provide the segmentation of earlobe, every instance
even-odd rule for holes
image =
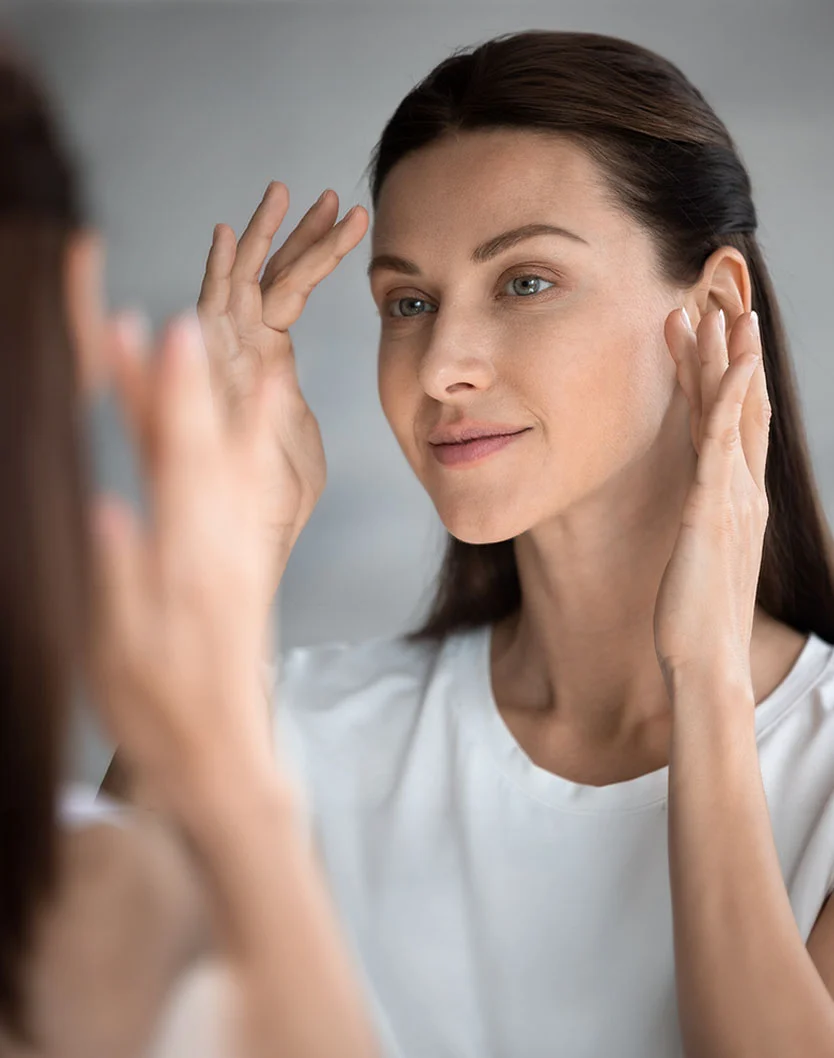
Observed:
[[[103,385],[105,376],[103,349],[104,324],[103,269],[103,244],[99,234],[89,229],[70,234],[66,246],[64,264],[64,286],[66,315],[70,340],[76,356],[80,391],[84,397],[89,397]]]

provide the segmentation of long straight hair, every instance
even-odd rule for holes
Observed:
[[[448,135],[471,130],[524,129],[553,132],[578,144],[598,163],[621,207],[652,235],[665,277],[684,286],[696,282],[710,253],[722,246],[734,246],[745,258],[752,282],[752,307],[759,316],[772,416],[766,476],[769,511],[756,602],[765,612],[797,630],[834,642],[834,545],[815,482],[788,345],[775,293],[755,234],[757,222],[749,177],[729,132],[702,95],[675,65],[649,50],[625,40],[588,33],[529,31],[502,36],[454,53],[435,68],[403,99],[384,129],[369,165],[372,204],[376,209],[385,179],[399,160]],[[513,539],[480,545],[461,541],[449,534],[431,608],[421,625],[406,637],[413,641],[430,640],[502,620],[520,609],[521,593]]]
[[[30,1040],[25,1007],[25,969],[37,911],[53,890],[57,873],[56,803],[66,720],[73,679],[86,646],[88,551],[85,523],[85,485],[74,351],[71,346],[65,303],[64,262],[68,239],[82,224],[74,174],[40,91],[6,43],[0,41],[0,493],[4,506],[0,527],[0,916],[0,1024],[13,1036]]]

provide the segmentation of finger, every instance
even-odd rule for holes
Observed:
[[[266,325],[276,330],[285,331],[300,317],[307,299],[316,285],[335,269],[340,262],[363,239],[368,227],[368,213],[362,206],[355,206],[321,239],[307,250],[292,264],[277,274],[263,299],[263,318]]]
[[[338,213],[339,199],[335,192],[327,189],[306,213],[284,243],[269,259],[261,279],[261,290],[265,292],[275,277],[281,270],[294,262],[308,247],[321,238],[333,227]]]
[[[701,405],[701,433],[716,400],[724,376],[729,366],[727,346],[725,337],[726,317],[721,309],[707,312],[701,319],[696,330],[698,360],[700,365]]]
[[[261,201],[252,216],[238,244],[236,256],[231,275],[232,287],[239,283],[257,283],[273,239],[286,214],[289,204],[289,193],[285,184],[273,180],[267,188]]]
[[[115,497],[104,495],[93,499],[91,514],[93,549],[94,606],[97,628],[94,643],[94,655],[99,674],[103,675],[102,666],[111,671],[118,659],[113,652],[121,653],[139,627],[139,618],[147,589],[142,566],[143,540],[139,524],[127,505]]]
[[[690,431],[693,446],[698,453],[700,440],[701,399],[700,366],[697,351],[697,339],[685,310],[681,308],[670,313],[666,320],[665,329],[666,341],[678,369],[678,381],[688,401],[690,408]]]
[[[215,455],[221,439],[221,421],[216,411],[212,392],[209,365],[196,317],[186,315],[174,320],[165,329],[159,353],[159,370],[154,380],[152,403],[156,440],[155,456],[150,483],[154,498],[154,511],[157,524],[165,526],[170,518],[177,518],[183,506],[193,502],[193,494],[201,489],[206,467]]]
[[[237,250],[237,244],[233,230],[226,225],[220,224],[216,226],[197,306],[197,314],[209,359],[215,391],[223,396],[226,409],[231,412],[236,403],[237,389],[231,366],[239,353],[239,339],[235,321],[231,313],[231,274]]]
[[[222,401],[227,411],[231,412],[237,403],[238,389],[235,365],[239,358],[240,340],[234,319],[228,311],[215,317],[197,313],[211,372],[214,391]]]
[[[149,402],[151,367],[149,345],[150,328],[145,318],[137,313],[124,313],[114,318],[107,329],[105,345],[110,375],[125,427],[143,465],[150,459],[152,439]]]
[[[730,493],[737,468],[738,455],[744,456],[740,427],[743,408],[748,395],[751,379],[758,366],[759,361],[752,353],[748,352],[739,356],[727,369],[711,412],[705,421],[702,439],[702,446],[696,470],[697,483],[715,494],[726,495]]]
[[[154,383],[157,388],[153,396],[158,403],[157,411],[161,422],[168,431],[182,436],[183,442],[195,430],[211,430],[214,426],[214,406],[211,388],[209,363],[199,323],[193,314],[185,313],[169,321],[163,331],[157,354],[158,369]]]
[[[761,491],[766,492],[765,484],[767,455],[769,446],[769,433],[772,411],[767,389],[767,381],[757,314],[751,312],[737,322],[731,336],[731,343],[735,341],[759,355],[759,362],[751,380],[748,397],[743,408],[740,427],[744,451],[751,475]]]
[[[212,242],[207,260],[197,305],[198,314],[204,322],[213,317],[222,316],[227,310],[231,292],[231,275],[237,252],[237,246],[234,231],[226,224],[217,224],[214,230]]]

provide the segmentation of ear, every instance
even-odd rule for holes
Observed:
[[[711,310],[724,309],[729,329],[738,315],[752,311],[752,287],[747,263],[740,251],[731,246],[722,246],[715,250],[705,262],[701,275],[692,292],[697,310],[698,319]],[[697,319],[693,318],[693,326],[697,326]]]
[[[85,230],[71,234],[66,248],[64,263],[64,288],[66,313],[71,342],[76,353],[80,391],[86,398],[103,385],[105,378],[103,341],[105,320],[103,286],[103,242],[95,231]]]

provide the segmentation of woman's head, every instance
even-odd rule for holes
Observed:
[[[383,316],[378,377],[383,407],[410,463],[432,497],[451,535],[434,609],[420,635],[437,635],[507,616],[520,601],[512,538],[601,494],[620,497],[616,511],[652,498],[632,493],[636,482],[651,485],[657,503],[686,486],[695,455],[689,440],[689,411],[664,340],[663,321],[676,306],[685,305],[694,323],[709,309],[724,308],[730,320],[751,308],[759,312],[773,413],[767,483],[771,507],[758,602],[775,617],[834,639],[834,605],[829,538],[816,497],[779,313],[755,237],[756,218],[748,177],[727,131],[700,94],[674,65],[629,42],[587,34],[532,32],[503,37],[445,60],[404,99],[384,130],[372,161],[374,296]],[[497,455],[464,470],[440,466],[427,442],[434,429],[469,419],[528,429]],[[496,246],[498,236],[537,223],[567,229],[568,235],[546,234]],[[824,601],[796,595],[797,585],[817,581]]]
[[[379,377],[383,408],[412,466],[432,497],[445,526],[459,540],[479,544],[509,539],[603,491],[619,490],[639,506],[645,518],[651,496],[640,496],[628,471],[641,461],[659,497],[684,478],[680,465],[691,460],[688,404],[676,384],[676,370],[664,340],[664,320],[675,307],[685,303],[694,322],[709,308],[724,306],[732,316],[749,310],[749,287],[743,256],[731,249],[717,251],[704,280],[691,290],[664,274],[652,235],[618,203],[596,161],[576,141],[558,134],[508,128],[449,134],[398,162],[382,187],[376,215],[372,284],[382,318]],[[467,419],[525,432],[499,456],[460,471],[440,464],[429,441],[438,429]],[[663,488],[658,476],[665,471],[671,479]]]
[[[87,547],[83,472],[80,449],[74,331],[79,329],[88,345],[94,313],[87,311],[95,292],[94,241],[84,236],[76,177],[42,95],[7,46],[0,46],[0,443],[0,492],[4,507],[0,544],[0,842],[4,854],[0,877],[0,1023],[19,1033],[24,1025],[21,974],[36,907],[49,890],[57,871],[53,805],[59,776],[63,726],[71,684],[86,628]]]

